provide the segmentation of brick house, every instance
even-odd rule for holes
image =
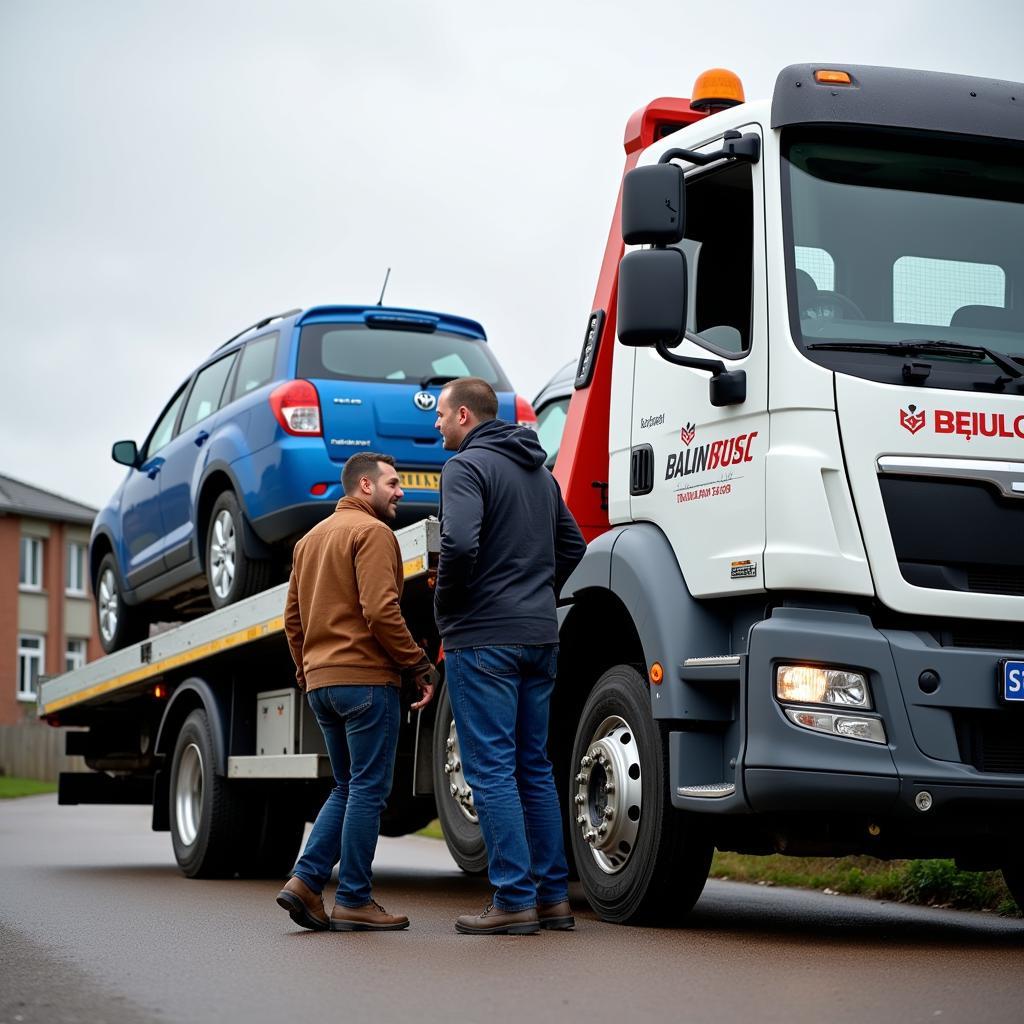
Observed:
[[[0,474],[0,725],[15,724],[34,717],[38,675],[56,675],[101,656],[88,571],[88,546],[91,524],[98,510],[18,480]]]

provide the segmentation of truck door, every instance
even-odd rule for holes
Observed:
[[[634,454],[645,445],[653,449],[653,487],[646,493],[634,493],[644,487],[631,487],[630,518],[656,522],[670,539],[691,594],[710,597],[762,590],[765,537],[765,456],[768,446],[768,364],[763,179],[761,162],[718,165],[688,170],[686,178],[686,237],[678,244],[688,259],[687,335],[674,351],[680,355],[722,359],[727,369],[746,372],[746,395],[743,403],[721,407],[711,405],[708,372],[667,363],[653,348],[636,348],[630,438]],[[744,126],[743,132],[757,131],[757,126]]]

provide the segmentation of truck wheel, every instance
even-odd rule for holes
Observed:
[[[487,854],[476,813],[472,803],[472,794],[462,772],[461,756],[447,688],[443,687],[438,704],[433,739],[433,770],[434,790],[438,816],[446,844],[454,860],[463,871],[470,874],[482,874],[487,868]]]
[[[620,664],[603,673],[583,708],[574,746],[570,787],[571,841],[577,869],[588,901],[603,920],[619,923],[655,920],[675,921],[687,913],[700,896],[707,878],[713,847],[693,826],[690,820],[672,807],[668,791],[669,779],[667,745],[657,722],[652,718],[647,683],[636,669]]]
[[[128,605],[124,602],[118,575],[115,557],[112,552],[108,552],[101,561],[95,583],[95,597],[99,638],[105,653],[111,653],[146,638],[149,624],[143,609]]]
[[[268,559],[253,559],[246,556],[242,534],[243,526],[242,513],[233,491],[224,491],[217,499],[211,512],[206,539],[206,570],[210,600],[216,610],[266,589],[272,582],[272,562]]]
[[[225,778],[215,773],[213,740],[206,712],[198,708],[186,718],[175,744],[170,779],[170,828],[175,858],[186,877],[221,877],[234,873],[237,863],[240,842],[243,838],[244,805],[237,791],[230,789]]]

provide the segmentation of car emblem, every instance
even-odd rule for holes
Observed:
[[[434,395],[426,391],[420,391],[415,394],[413,400],[416,407],[423,411],[429,411],[434,409],[436,405],[436,399]]]

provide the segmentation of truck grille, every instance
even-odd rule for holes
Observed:
[[[1015,774],[1024,774],[1024,718],[1011,712],[954,712],[954,722],[961,759],[981,772]]]
[[[912,585],[933,589],[1024,596],[1024,498],[1004,496],[997,487],[981,481],[883,474],[878,480],[900,573]]]

